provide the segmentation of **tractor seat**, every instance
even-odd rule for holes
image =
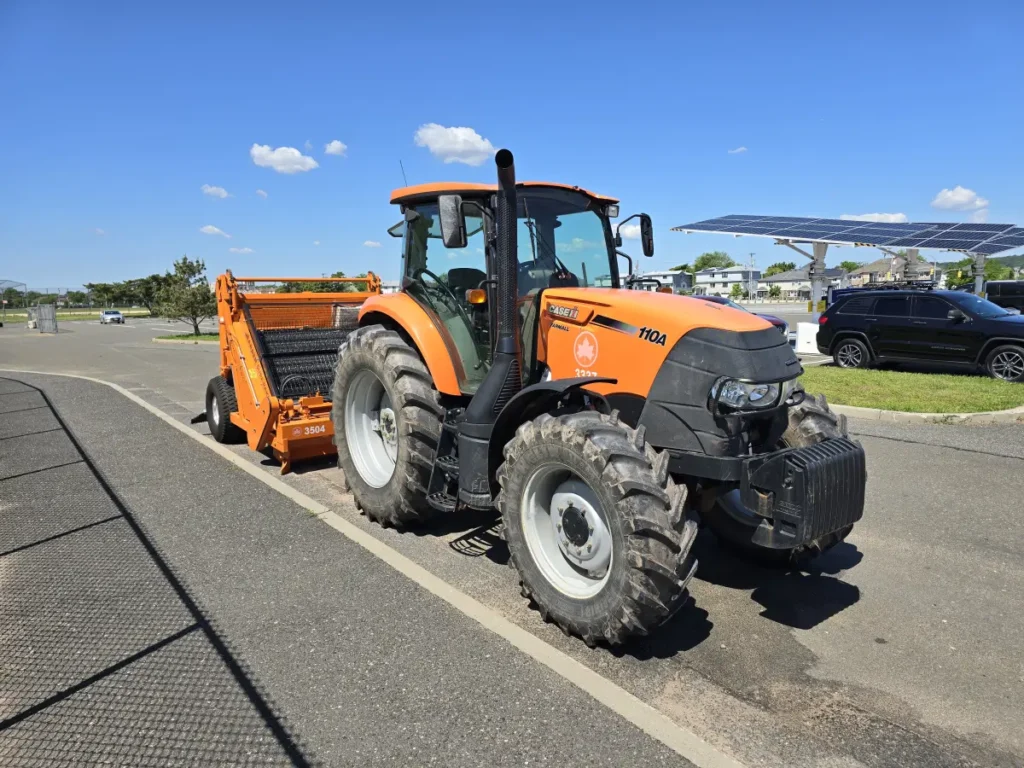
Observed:
[[[447,276],[448,285],[451,291],[461,300],[465,301],[465,294],[467,290],[477,288],[486,278],[486,272],[475,268],[453,268],[448,271]]]

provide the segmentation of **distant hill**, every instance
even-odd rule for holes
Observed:
[[[1005,266],[1017,268],[1024,267],[1024,254],[1018,254],[1014,255],[990,258],[986,261],[997,262]],[[958,263],[961,259],[943,262],[937,262],[940,267],[946,267]]]

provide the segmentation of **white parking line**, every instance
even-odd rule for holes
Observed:
[[[61,376],[85,380],[110,387],[188,437],[197,441],[235,466],[317,516],[322,521],[405,576],[510,643],[681,756],[702,768],[743,768],[742,763],[709,744],[693,732],[679,725],[661,712],[575,659],[513,623],[492,609],[449,584],[399,552],[343,518],[322,504],[288,485],[275,476],[240,457],[224,446],[204,436],[117,384],[88,376],[20,370],[0,369],[0,373],[14,373]]]

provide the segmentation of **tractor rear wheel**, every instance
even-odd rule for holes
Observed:
[[[373,324],[355,331],[341,344],[332,391],[332,419],[339,466],[358,507],[370,518],[384,525],[402,526],[427,519],[433,511],[425,499],[444,412],[429,372],[417,352],[396,332]]]
[[[712,509],[702,519],[724,545],[741,555],[760,564],[776,567],[802,566],[843,541],[854,528],[850,525],[801,546],[787,549],[771,549],[754,544],[752,538],[762,518],[743,504],[738,491],[732,491],[717,501]],[[848,436],[846,416],[836,414],[830,409],[824,396],[807,394],[801,404],[789,408],[787,426],[778,448],[806,447],[831,438]]]
[[[230,414],[238,410],[236,396],[233,385],[221,376],[216,376],[209,381],[206,394],[206,413],[208,426],[211,434],[218,443],[232,444],[244,442],[246,438],[245,432],[230,421]]]
[[[520,426],[514,438],[504,447],[504,462],[496,474],[501,490],[497,500],[513,565],[520,575],[523,595],[533,600],[543,617],[592,645],[599,640],[615,645],[634,635],[648,633],[684,604],[687,585],[697,567],[691,549],[697,532],[697,523],[687,515],[687,489],[669,478],[667,453],[658,453],[644,441],[644,429],[634,430],[610,415],[587,411],[554,417],[546,413]]]

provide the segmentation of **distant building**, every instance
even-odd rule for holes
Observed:
[[[850,272],[850,284],[855,287],[864,285],[868,283],[881,283],[899,280],[916,280],[933,279],[940,283],[942,276],[942,270],[935,267],[931,262],[919,261],[909,264],[905,258],[889,256],[864,265]]]
[[[748,267],[736,266],[725,268],[710,268],[696,272],[696,281],[694,287],[694,294],[703,295],[730,296],[733,286],[739,284],[743,291],[750,291],[750,286],[760,280],[761,272],[757,269],[752,270]]]
[[[773,286],[780,288],[779,299],[809,299],[811,291],[811,281],[809,275],[810,263],[801,268],[775,274],[764,278],[759,282],[757,292],[758,298],[769,298]],[[828,286],[839,288],[849,287],[850,283],[849,277],[845,270],[837,268],[824,270]]]
[[[401,286],[401,282],[396,280],[391,280],[389,281],[381,280],[381,287],[382,293],[388,294],[389,293],[396,293],[400,291]]]
[[[657,280],[664,286],[671,286],[674,293],[689,291],[692,287],[692,274],[684,271],[673,270],[665,271],[647,272],[637,276],[642,279]],[[652,291],[656,290],[658,286],[653,283],[648,283],[636,286],[641,289]]]

